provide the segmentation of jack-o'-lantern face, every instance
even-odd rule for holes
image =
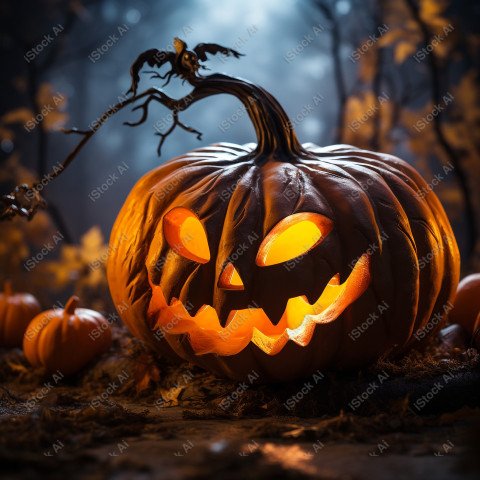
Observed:
[[[206,304],[193,306],[196,312],[191,312],[185,307],[192,306],[187,298],[185,303],[174,297],[167,299],[160,285],[150,282],[153,291],[148,314],[156,321],[154,328],[166,334],[187,334],[193,351],[198,355],[211,353],[228,356],[237,354],[251,342],[267,354],[274,355],[281,351],[287,342],[291,340],[301,346],[306,346],[310,342],[316,324],[332,322],[366,290],[370,282],[369,256],[365,254],[358,259],[348,277],[341,282],[338,273],[331,277],[319,296],[311,303],[306,295],[293,295],[287,298],[278,298],[276,304],[283,311],[274,318],[270,318],[267,312],[272,310],[256,301],[253,295],[249,294],[249,285],[237,267],[239,256],[224,259],[220,265],[216,286],[225,296],[228,291],[232,297],[242,292],[243,308],[230,309],[224,317],[213,306]],[[288,273],[288,266],[301,262],[306,255],[312,254],[334,228],[333,222],[322,214],[310,212],[299,212],[288,216],[277,223],[263,239],[256,251],[255,262],[251,269],[267,269],[279,266]],[[198,216],[186,207],[175,207],[163,216],[163,235],[172,253],[197,264],[197,275],[202,267],[212,261],[207,231]],[[247,248],[255,248],[258,242],[252,242]],[[291,291],[295,292],[293,285]]]
[[[345,146],[323,147],[304,145],[314,159],[297,158],[287,162],[274,156],[266,158],[251,156],[253,145],[218,144],[185,154],[149,173],[131,191],[112,232],[107,272],[113,300],[123,308],[119,313],[132,332],[161,354],[188,361],[230,378],[245,379],[254,369],[264,381],[283,381],[302,378],[319,369],[359,368],[385,355],[401,352],[418,342],[414,334],[421,331],[453,294],[458,277],[458,251],[446,216],[434,195],[414,196],[427,185],[408,165],[398,159]],[[434,252],[441,252],[420,270],[418,261]]]

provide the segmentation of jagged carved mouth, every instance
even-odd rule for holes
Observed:
[[[370,285],[370,255],[364,254],[357,261],[351,273],[344,282],[340,283],[338,274],[332,277],[315,304],[310,304],[305,296],[300,296],[289,299],[280,321],[275,326],[271,321],[262,308],[249,308],[232,310],[228,316],[226,324],[222,327],[217,311],[211,305],[204,305],[192,317],[180,300],[173,298],[167,303],[161,287],[150,282],[152,294],[147,314],[154,324],[153,329],[166,335],[188,335],[190,344],[195,354],[200,355],[211,353],[224,356],[235,355],[241,351],[251,342],[268,355],[275,355],[281,351],[288,341],[292,341],[301,346],[307,346],[311,341],[316,325],[333,322],[342,314],[344,310],[359,298]]]

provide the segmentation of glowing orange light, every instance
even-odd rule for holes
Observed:
[[[237,270],[232,263],[228,263],[225,267],[222,273],[219,278],[218,285],[221,288],[232,290],[244,290],[244,285],[242,280]]]
[[[333,224],[331,220],[322,215],[314,213],[303,212],[301,213],[293,214],[279,222],[269,233],[263,241],[259,249],[256,259],[256,264],[263,267],[282,263],[300,256],[306,253],[318,245],[323,239],[333,228]]]
[[[310,304],[306,297],[295,297],[288,300],[285,310],[279,322],[275,326],[262,308],[248,308],[230,311],[224,328],[221,324],[217,312],[211,305],[204,305],[192,317],[181,301],[174,299],[167,305],[160,286],[152,285],[152,298],[147,315],[154,317],[156,322],[155,328],[161,330],[166,334],[188,334],[190,345],[197,356],[212,353],[220,355],[235,355],[244,349],[251,342],[268,355],[277,355],[290,340],[300,346],[305,346],[310,343],[317,324],[323,324],[335,321],[343,311],[363,294],[370,284],[370,257],[366,253],[359,258],[347,279],[341,285],[337,274],[331,279],[318,299],[314,304]]]
[[[175,252],[184,257],[202,264],[207,263],[210,259],[210,252],[206,233],[202,224],[196,215],[188,209],[181,207],[176,207],[168,212],[163,219],[163,227],[165,238],[170,246]]]

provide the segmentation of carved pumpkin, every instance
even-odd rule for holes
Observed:
[[[258,143],[243,145],[219,143],[184,154],[148,173],[133,187],[112,229],[107,270],[110,291],[121,316],[134,335],[140,337],[154,349],[238,380],[254,372],[265,381],[282,381],[306,376],[319,369],[360,367],[384,355],[402,352],[441,327],[448,302],[452,299],[459,277],[459,253],[448,219],[437,197],[415,169],[396,157],[340,145],[322,148],[310,143],[301,145],[283,108],[270,93],[248,81],[217,73],[203,77],[199,71],[208,54],[240,55],[237,51],[214,44],[199,44],[191,51],[181,39],[174,39],[175,53],[151,49],[141,53],[131,67],[131,96],[107,110],[104,119],[142,98],[140,121],[126,123],[132,127],[146,121],[149,105],[157,101],[171,110],[172,126],[160,136],[159,152],[165,138],[177,127],[200,136],[200,132],[182,123],[178,115],[197,101],[216,94],[232,94],[241,101],[255,128]],[[141,70],[145,64],[158,69],[169,63],[172,69],[155,77],[169,80],[178,76],[194,88],[184,98],[172,99],[161,89],[151,88],[137,94]],[[100,121],[94,130],[69,130],[84,137],[63,163],[67,166],[104,120]],[[3,215],[8,218],[18,210],[20,187],[5,199],[7,207]],[[32,203],[22,209],[25,215],[33,215],[39,203]]]
[[[449,316],[449,320],[453,323],[459,323],[471,335],[476,346],[480,349],[480,273],[476,273],[468,276],[462,279],[458,286],[457,292],[452,310]]]
[[[267,92],[245,81],[236,79],[232,88],[223,75],[212,75],[195,84],[198,92],[234,93],[244,104],[257,131],[258,145],[215,144],[177,157],[145,175],[134,187],[121,210],[111,234],[108,279],[114,301],[130,305],[120,314],[132,332],[162,353],[174,352],[177,356],[223,375],[239,379],[255,370],[266,381],[280,381],[302,377],[318,369],[360,367],[388,352],[400,352],[418,342],[412,335],[426,327],[433,314],[444,316],[444,306],[453,296],[459,277],[459,252],[449,223],[441,204],[417,172],[399,158],[342,145],[321,148],[313,144],[300,145],[283,109]],[[439,323],[424,332],[437,331]]]
[[[177,127],[201,137],[201,133],[181,122],[179,114],[197,101],[216,94],[232,94],[241,101],[254,126],[258,144],[216,144],[179,156],[145,175],[132,190],[118,216],[111,234],[107,272],[111,293],[123,320],[134,334],[156,349],[233,378],[260,377],[267,382],[299,378],[323,368],[357,368],[385,355],[405,351],[441,328],[459,278],[459,253],[448,219],[437,197],[415,169],[398,158],[341,144],[322,148],[310,143],[301,145],[283,108],[269,92],[247,81],[218,73],[204,76],[200,73],[208,54],[241,57],[240,53],[217,44],[201,43],[189,51],[184,41],[174,38],[174,52],[150,49],[140,54],[131,67],[132,83],[126,97],[107,110],[91,129],[66,131],[84,136],[51,177],[55,178],[67,167],[103,123],[116,112],[141,100],[133,109],[143,112],[138,122],[125,122],[132,127],[145,122],[152,101],[171,110],[172,125],[160,135],[159,152],[166,137]],[[18,185],[10,195],[4,195],[0,218],[11,218],[19,214],[31,218],[43,204],[39,186]],[[143,65],[160,68],[169,63],[171,70],[153,75],[167,82],[177,76],[194,87],[188,95],[175,100],[155,86],[137,94]],[[69,361],[66,352],[56,353],[55,343],[43,334],[30,355],[35,363],[57,364]],[[62,362],[45,361],[49,356]],[[79,345],[88,329],[85,325]]]
[[[40,304],[32,294],[14,292],[11,284],[8,280],[4,286],[4,292],[0,294],[0,347],[21,347],[24,333],[29,323],[41,310]]]
[[[64,309],[58,308],[43,312],[35,317],[28,327],[24,337],[23,344],[24,354],[33,367],[45,367],[47,371],[52,372],[60,371],[64,375],[69,375],[78,372],[92,360],[107,351],[111,344],[111,331],[108,321],[99,313],[89,309],[77,308],[79,297],[72,296],[66,304]]]

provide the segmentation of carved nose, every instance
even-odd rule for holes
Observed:
[[[219,278],[218,287],[227,290],[244,290],[244,285],[240,275],[237,270],[231,262],[228,262],[225,266]]]

